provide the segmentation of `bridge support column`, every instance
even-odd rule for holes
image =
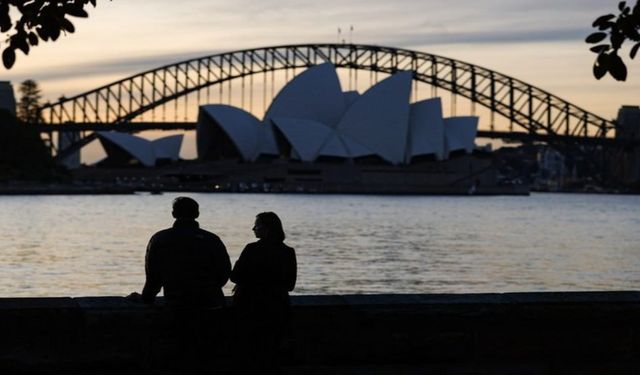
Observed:
[[[616,171],[618,175],[619,180],[626,184],[636,186],[640,189],[640,106],[624,106],[620,108],[616,122],[616,138],[627,142],[631,145],[625,147],[619,154],[619,160],[614,161],[618,167]]]

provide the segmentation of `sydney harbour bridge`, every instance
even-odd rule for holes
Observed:
[[[440,89],[447,92],[452,113],[458,108],[457,98],[467,101],[473,115],[477,105],[489,113],[490,121],[478,129],[478,137],[544,142],[561,152],[579,154],[602,168],[602,157],[593,158],[593,149],[614,145],[614,123],[528,83],[486,68],[449,58],[412,50],[369,45],[345,44],[303,44],[258,48],[215,54],[163,66],[134,75],[69,98],[64,97],[53,103],[48,103],[40,108],[42,123],[37,125],[41,132],[51,135],[59,131],[73,135],[70,142],[60,143],[54,151],[60,158],[75,152],[95,138],[94,131],[109,130],[132,132],[154,129],[195,129],[195,118],[188,115],[189,109],[201,104],[213,103],[211,93],[215,93],[219,102],[232,102],[232,89],[240,90],[240,106],[252,111],[256,105],[254,96],[255,86],[260,88],[264,108],[267,104],[268,90],[273,95],[276,75],[287,80],[302,70],[314,65],[330,62],[337,68],[348,72],[350,86],[362,84],[367,77],[372,84],[381,76],[392,74],[399,71],[412,71],[415,90],[421,85],[429,88],[432,96],[437,96]],[[496,127],[495,115],[508,125]],[[167,118],[167,113],[171,113],[173,118]]]

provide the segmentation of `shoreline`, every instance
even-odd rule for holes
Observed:
[[[357,189],[353,188],[343,189],[321,189],[313,188],[307,189],[291,188],[265,191],[261,189],[232,189],[226,190],[207,187],[184,187],[180,188],[172,187],[155,188],[151,187],[103,186],[99,187],[87,186],[39,186],[10,187],[0,186],[0,196],[25,195],[129,195],[139,193],[159,194],[168,193],[200,193],[223,194],[227,193],[250,194],[270,194],[323,195],[371,195],[394,196],[526,196],[531,194],[527,187],[516,188],[508,187],[489,187],[469,193],[468,189],[456,187],[448,188],[439,187],[431,189],[406,189],[402,190],[381,188],[377,189]]]
[[[106,185],[102,186],[59,184],[31,184],[22,183],[16,184],[0,185],[0,196],[59,195],[130,195],[138,193],[160,194],[167,193],[203,193],[222,194],[227,193],[268,194],[345,195],[415,196],[527,196],[533,193],[582,194],[609,195],[638,195],[640,192],[632,191],[580,189],[572,190],[563,189],[555,191],[536,189],[530,189],[527,185],[517,186],[499,186],[480,188],[470,195],[468,189],[457,187],[437,187],[430,189],[414,189],[398,190],[381,188],[377,189],[359,189],[355,188],[341,189],[320,189],[316,188],[300,189],[295,188],[265,191],[261,188],[247,189],[217,189],[206,186],[175,187],[125,186]]]

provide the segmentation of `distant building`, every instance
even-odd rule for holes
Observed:
[[[539,188],[544,190],[557,191],[563,187],[568,176],[568,172],[564,155],[551,147],[545,146],[539,148],[537,157],[538,167],[538,173],[534,184]]]
[[[640,106],[622,106],[619,111],[616,122],[616,138],[630,142],[633,144],[625,148],[621,154],[614,167],[623,182],[627,184],[636,184],[640,183]]]
[[[308,69],[288,83],[277,95],[261,121],[240,108],[223,105],[206,105],[200,107],[197,129],[197,147],[199,160],[239,159],[245,162],[253,162],[261,158],[276,157],[294,161],[315,162],[329,159],[336,160],[376,159],[386,165],[408,165],[417,159],[428,156],[436,160],[447,160],[452,152],[461,151],[468,153],[473,151],[478,122],[478,118],[474,116],[443,118],[441,100],[436,98],[409,104],[413,72],[405,71],[394,74],[375,85],[361,95],[354,91],[343,92],[334,65],[326,63]]]
[[[0,81],[0,108],[7,110],[15,117],[16,113],[16,102],[13,89],[11,82],[7,81]]]
[[[511,184],[516,183],[535,184],[535,179],[538,174],[538,158],[539,146],[527,143],[517,146],[507,146],[501,147],[491,152],[498,172],[498,179],[500,183]]]

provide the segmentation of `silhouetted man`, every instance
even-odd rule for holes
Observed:
[[[224,296],[221,288],[225,285],[229,278],[231,267],[229,256],[224,245],[217,235],[199,228],[199,224],[195,219],[200,215],[197,201],[187,197],[179,197],[174,200],[172,215],[176,219],[172,227],[158,232],[151,237],[147,247],[145,264],[146,280],[142,295],[142,301],[149,304],[153,303],[161,288],[164,288],[164,294],[167,305],[175,307],[215,307],[224,305]]]

